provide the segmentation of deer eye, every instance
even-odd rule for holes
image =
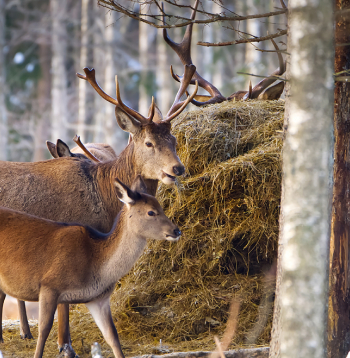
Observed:
[[[153,144],[151,142],[147,142],[145,143],[147,147],[153,147]]]
[[[147,216],[154,216],[157,214],[155,212],[151,211],[150,210],[147,214],[149,215]]]

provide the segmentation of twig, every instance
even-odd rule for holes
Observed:
[[[267,50],[256,48],[255,50],[262,52],[273,52],[282,53],[288,55],[290,54],[285,50]]]
[[[336,82],[350,82],[350,76],[336,76],[335,79]]]
[[[226,46],[231,45],[244,43],[259,42],[271,39],[282,36],[287,34],[287,30],[281,30],[277,33],[261,37],[252,38],[239,40],[235,40],[230,42],[221,42],[217,43],[201,42],[197,42],[197,45],[210,47],[208,46]]]
[[[237,74],[242,74],[251,76],[261,78],[275,78],[273,79],[284,81],[286,82],[289,81],[281,77],[277,76],[264,76],[258,75],[242,72],[237,72]]]
[[[214,340],[216,344],[217,348],[221,358],[225,358],[224,352],[223,352],[219,338],[216,336],[214,336]]]
[[[277,11],[261,14],[243,16],[237,15],[231,16],[227,16],[219,14],[214,14],[203,11],[197,10],[203,14],[210,17],[210,18],[202,20],[191,20],[187,18],[175,15],[171,15],[168,13],[163,13],[163,11],[159,14],[154,15],[146,13],[142,13],[130,10],[125,7],[121,5],[116,1],[112,0],[99,0],[98,2],[101,6],[121,13],[139,21],[149,24],[149,25],[159,29],[168,28],[184,27],[192,23],[205,24],[216,22],[225,21],[240,21],[244,20],[268,17],[280,15],[286,13],[287,9],[284,9]],[[163,14],[168,18],[171,19],[181,20],[181,23],[173,24],[162,24],[161,18]],[[173,5],[179,7],[188,7],[192,9],[191,6],[180,5],[171,3]],[[145,19],[147,18],[154,19],[155,22]],[[156,22],[160,22],[159,26]]]
[[[233,298],[233,299],[230,306],[229,315],[229,319],[228,317],[226,328],[223,335],[221,343],[220,342],[216,336],[214,339],[218,347],[218,351],[213,352],[210,356],[209,358],[218,358],[220,354],[221,358],[224,350],[225,351],[226,351],[234,336],[236,331],[238,321],[238,317],[240,305],[239,301],[235,298]],[[215,338],[218,340],[216,342]]]

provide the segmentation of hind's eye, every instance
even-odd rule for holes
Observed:
[[[151,142],[147,142],[145,143],[147,147],[153,147],[153,144]]]
[[[149,215],[147,216],[154,216],[157,214],[155,212],[151,211],[150,210],[147,214]]]

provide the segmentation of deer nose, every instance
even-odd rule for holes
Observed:
[[[178,166],[173,166],[173,171],[176,176],[179,176],[183,174],[185,170],[184,166],[180,165]]]
[[[174,235],[177,237],[179,237],[181,234],[181,232],[177,227],[174,231]]]

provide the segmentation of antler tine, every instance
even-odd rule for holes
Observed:
[[[147,118],[143,116],[138,112],[129,107],[122,102],[120,94],[118,79],[116,74],[115,78],[116,88],[116,94],[118,103],[120,108],[121,108],[128,114],[132,116],[138,120],[141,124],[145,125],[151,123],[154,115],[154,109],[151,112],[150,117]],[[154,108],[154,99],[152,99],[152,107]]]
[[[167,31],[164,27],[163,32],[163,38],[178,55],[185,66],[185,64],[189,65],[192,64],[191,53],[191,42],[193,23],[192,23],[187,26],[183,39],[181,43],[177,43],[171,40],[168,35]],[[196,0],[190,19],[193,20],[195,19],[196,11],[200,0]],[[163,14],[163,24],[165,24],[164,15],[164,5],[162,2]]]
[[[196,81],[196,89],[193,94],[184,101],[180,102],[180,98],[185,92],[192,78],[192,77],[196,70],[196,67],[192,64],[190,65],[185,65],[185,69],[184,74],[181,78],[181,84],[176,96],[173,104],[166,116],[166,118],[162,121],[165,122],[169,122],[174,118],[180,113],[181,113],[189,102],[193,99],[197,92],[198,88],[198,81]],[[190,99],[188,98],[193,97]]]
[[[81,148],[88,158],[94,161],[95,162],[102,162],[94,156],[84,145],[81,141],[80,138],[80,136],[76,135],[75,136],[73,139],[74,142]]]
[[[252,95],[252,83],[253,82],[249,81],[249,87],[248,92],[244,95],[242,100],[244,100],[244,101],[248,99],[251,99]]]
[[[84,80],[88,81],[98,94],[107,101],[115,105],[118,105],[118,101],[104,92],[97,82],[95,76],[95,70],[94,68],[90,69],[87,66],[83,69],[86,75],[86,76],[83,75],[79,73],[76,73],[77,77]]]
[[[149,117],[147,117],[147,121],[149,122],[153,122],[152,121],[154,117],[155,111],[155,103],[154,96],[152,96],[152,100],[151,104],[150,109]]]
[[[184,65],[189,65],[193,64],[191,57],[191,39],[192,35],[193,23],[187,25],[185,34],[181,43],[176,43],[169,38],[168,34],[166,29],[163,29],[163,38],[175,52],[179,57],[181,61]],[[217,88],[200,76],[196,70],[190,83],[191,84],[195,84],[195,80],[197,80],[200,87],[204,89],[210,94],[212,98],[208,101],[204,102],[200,102],[193,100],[191,102],[198,106],[204,105],[210,103],[219,103],[227,99],[220,93],[220,92]],[[194,20],[196,15],[196,11],[200,0],[196,0],[191,16],[191,20]],[[171,68],[172,76],[176,81],[181,82],[182,77],[172,72]],[[163,23],[165,23],[164,18],[163,14]]]
[[[275,41],[272,38],[271,40],[277,52],[278,57],[279,61],[279,68],[276,70],[269,76],[260,81],[253,89],[251,94],[250,99],[255,99],[269,86],[277,80],[278,79],[274,76],[281,76],[285,71],[285,66],[283,58],[279,48]]]
[[[180,107],[178,110],[169,116],[168,117],[169,113],[168,112],[167,116],[162,122],[168,123],[173,119],[179,115],[185,108],[188,104],[190,102],[191,102],[196,95],[198,90],[198,82],[196,79],[195,84],[195,89],[191,96],[187,97],[187,98],[185,101],[178,103],[177,107],[181,106]]]

